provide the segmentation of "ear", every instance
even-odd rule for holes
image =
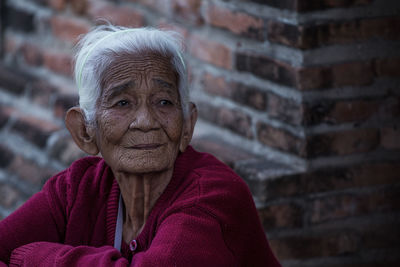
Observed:
[[[189,116],[185,120],[183,128],[183,133],[180,144],[179,151],[184,152],[189,144],[191,140],[193,135],[194,129],[197,119],[198,114],[196,105],[190,101],[189,106]]]
[[[90,127],[86,124],[85,117],[82,109],[75,107],[68,109],[65,120],[66,126],[70,133],[73,139],[80,149],[88,154],[92,155],[96,155],[100,152],[97,145],[96,142],[94,129]]]

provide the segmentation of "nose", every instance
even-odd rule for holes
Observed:
[[[133,115],[133,119],[129,126],[129,129],[134,130],[139,130],[145,132],[158,129],[159,128],[159,124],[156,118],[154,113],[151,109],[146,103],[142,103],[136,111],[135,111]]]

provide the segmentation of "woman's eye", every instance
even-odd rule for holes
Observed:
[[[117,102],[116,105],[121,107],[124,106],[128,105],[130,103],[126,100],[121,100]]]
[[[170,101],[168,100],[162,100],[158,103],[162,106],[166,106],[174,104]]]

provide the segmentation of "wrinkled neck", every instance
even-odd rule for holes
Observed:
[[[163,172],[140,174],[141,175],[133,174],[124,174],[120,173],[115,176],[117,180],[120,188],[125,209],[124,210],[123,239],[126,243],[128,243],[137,237],[143,228],[152,209],[158,199],[164,191],[172,177],[172,170],[168,170]]]

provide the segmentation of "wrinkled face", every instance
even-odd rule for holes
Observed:
[[[169,59],[153,53],[142,53],[134,56],[130,55],[119,56],[102,75],[102,94],[99,101],[96,117],[97,126],[96,133],[96,143],[104,159],[114,172],[135,173],[144,173],[165,171],[172,168],[177,157],[182,136],[184,119],[178,89],[178,78],[172,67]]]

